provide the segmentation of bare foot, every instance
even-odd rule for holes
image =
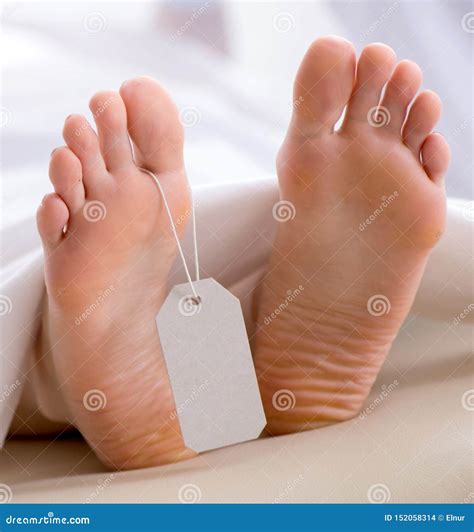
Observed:
[[[183,220],[189,211],[190,199],[183,161],[183,134],[176,107],[158,83],[143,76],[124,83],[119,92],[100,92],[93,97],[90,104],[98,129],[97,135],[83,116],[71,115],[66,119],[63,135],[67,146],[56,149],[51,157],[50,176],[56,192],[46,196],[38,210],[37,221],[44,248],[47,303],[44,314],[40,355],[42,363],[51,362],[70,418],[105,464],[116,469],[143,467],[175,461],[192,456],[193,452],[184,448],[179,426],[173,411],[175,407],[156,331],[155,317],[166,295],[166,281],[175,256],[176,248],[160,194],[152,178],[138,168],[143,167],[155,172],[163,187],[175,219]],[[132,157],[129,134],[134,144],[136,165]]]
[[[357,65],[353,46],[342,38],[329,37],[319,39],[310,47],[297,74],[294,90],[294,112],[287,136],[278,156],[277,165],[282,203],[274,209],[277,220],[280,206],[282,215],[267,274],[262,283],[258,303],[258,329],[254,348],[256,365],[270,432],[276,434],[309,429],[353,417],[362,406],[396,335],[413,302],[429,253],[442,234],[445,221],[445,195],[443,180],[449,161],[449,148],[442,136],[431,132],[439,118],[441,105],[437,94],[427,91],[415,96],[421,83],[421,71],[414,62],[402,61],[396,65],[395,52],[385,45],[373,44],[364,48]],[[334,131],[335,124],[347,105],[341,130]],[[381,101],[381,91],[387,85]]]

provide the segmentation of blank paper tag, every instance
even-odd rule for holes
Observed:
[[[200,299],[193,298],[189,283],[177,285],[172,289],[156,318],[158,331],[174,397],[177,415],[186,447],[198,452],[214,449],[257,438],[265,427],[266,421],[240,304],[239,300],[213,279],[204,279],[193,284]]]

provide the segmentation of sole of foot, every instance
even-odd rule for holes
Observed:
[[[97,133],[82,115],[71,115],[66,119],[63,134],[66,145],[53,151],[50,164],[50,176],[55,192],[46,196],[38,209],[37,224],[44,248],[47,295],[38,352],[39,362],[53,378],[66,407],[69,421],[78,428],[103,463],[114,469],[132,469],[177,461],[195,455],[184,447],[155,324],[155,317],[166,296],[166,283],[176,252],[176,246],[160,193],[152,178],[139,168],[144,168],[156,174],[165,193],[174,219],[181,221],[177,230],[183,230],[190,206],[190,195],[183,162],[183,131],[176,106],[158,83],[146,76],[124,82],[119,92],[99,92],[91,99],[90,106],[97,128]]]
[[[441,135],[432,131],[440,115],[441,105],[439,97],[431,91],[418,92],[422,79],[421,69],[411,61],[397,61],[393,49],[378,43],[365,47],[357,62],[353,44],[336,37],[325,37],[314,42],[306,53],[295,80],[293,114],[287,135],[278,156],[277,164],[281,201],[273,208],[278,230],[267,272],[261,284],[256,303],[258,315],[254,349],[256,367],[271,435],[299,431],[349,419],[358,413],[413,302],[429,253],[442,234],[445,222],[445,194],[443,182],[450,158],[449,146]],[[334,129],[343,114],[341,127]]]

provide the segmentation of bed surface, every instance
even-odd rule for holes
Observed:
[[[9,485],[13,493],[12,502],[179,502],[179,491],[184,485],[191,484],[190,493],[202,502],[396,502],[472,502],[472,400],[468,403],[465,393],[472,388],[472,363],[469,358],[470,328],[455,327],[422,320],[412,316],[405,325],[366,403],[366,414],[351,421],[299,434],[263,439],[210,452],[188,461],[162,467],[110,474],[103,468],[84,442],[77,440],[10,441],[0,453],[0,481]]]

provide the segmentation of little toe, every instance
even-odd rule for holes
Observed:
[[[350,97],[354,83],[355,65],[356,61],[354,47],[350,42],[338,37],[328,36],[316,40],[307,51],[298,71],[294,85],[294,94],[292,126],[295,133],[299,131],[304,135],[312,135],[322,130],[332,131],[337,121],[340,117]]]
[[[440,118],[442,105],[439,96],[433,91],[427,90],[419,94],[415,100],[409,112],[402,134],[405,143],[418,157],[422,145],[426,138],[433,129]]]
[[[63,200],[66,204],[70,213],[74,213],[83,206],[85,196],[85,192],[82,180],[82,166],[80,161],[74,153],[67,147],[63,146],[55,149],[51,155],[49,170],[49,175],[56,192]]]
[[[419,66],[414,62],[407,60],[402,60],[396,67],[390,79],[387,84],[384,95],[382,100],[381,107],[385,109],[388,114],[388,120],[385,128],[399,135],[401,134],[401,130],[406,117],[408,106],[415,96],[422,82],[422,72]]]
[[[371,115],[379,105],[382,89],[392,73],[396,60],[395,52],[389,47],[383,44],[375,43],[364,48],[359,59],[357,66],[356,83],[350,99],[344,121],[343,128],[349,128],[353,122],[370,122]]]
[[[136,162],[139,166],[158,174],[178,171],[184,167],[183,151],[184,133],[177,109],[174,103],[159,83],[151,78],[143,76],[125,82],[121,87],[120,94],[125,104],[127,114],[128,130],[134,146],[134,154]]]
[[[43,246],[47,253],[51,252],[63,238],[63,232],[69,218],[69,214],[68,207],[57,193],[52,193],[45,196],[37,211],[37,223],[38,231],[42,240]]]
[[[88,193],[88,187],[93,187],[98,183],[108,178],[108,175],[104,160],[101,153],[97,135],[86,119],[80,115],[71,115],[66,119],[63,131],[63,137],[66,143],[71,150],[78,158],[82,164],[85,188]]]
[[[94,117],[98,131],[99,142],[102,154],[108,170],[113,173],[114,171],[129,167],[133,164],[133,160],[131,147],[127,129],[127,117],[125,105],[121,97],[117,92],[109,91],[103,91],[95,94],[91,100],[89,105]]]
[[[442,135],[438,133],[431,133],[424,142],[421,149],[421,157],[423,166],[430,179],[435,183],[440,185],[444,184],[445,176],[449,166],[451,155],[449,145]]]

